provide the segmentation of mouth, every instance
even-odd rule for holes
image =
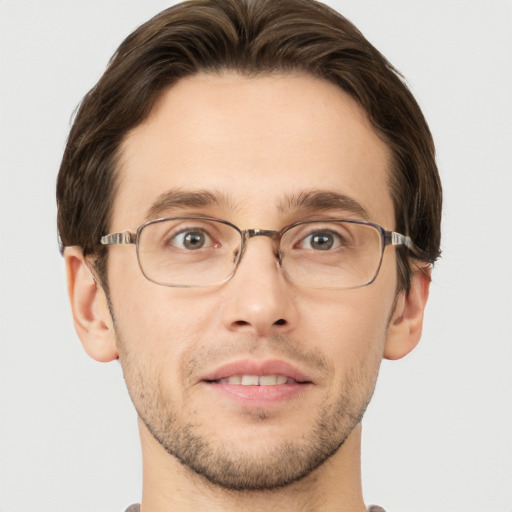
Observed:
[[[271,386],[289,384],[298,384],[299,382],[292,378],[282,375],[235,375],[233,376],[219,379],[211,382],[233,384],[247,386]]]
[[[204,376],[201,380],[211,383],[217,383],[250,386],[270,386],[292,384],[298,384],[313,383],[312,379],[293,365],[284,361],[278,360],[266,360],[262,361],[246,359],[232,362],[223,365]]]
[[[247,360],[229,363],[218,368],[203,378],[202,382],[208,385],[214,392],[219,393],[230,399],[242,403],[247,406],[253,406],[266,407],[280,403],[301,395],[314,383],[311,378],[292,365],[283,361],[275,360],[259,361]]]

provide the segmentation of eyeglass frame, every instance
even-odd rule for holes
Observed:
[[[286,232],[299,225],[318,223],[341,222],[369,226],[377,230],[381,238],[381,252],[378,265],[374,276],[368,281],[363,284],[355,286],[338,288],[331,288],[319,287],[323,289],[343,290],[361,288],[372,284],[379,274],[385,249],[389,246],[404,246],[420,259],[422,252],[414,243],[410,237],[394,231],[387,230],[378,224],[367,220],[339,218],[315,219],[298,221],[286,226],[280,230],[270,230],[255,228],[243,230],[229,221],[213,217],[189,215],[191,216],[164,217],[150,220],[137,227],[136,232],[128,231],[112,233],[100,237],[100,244],[104,246],[135,244],[136,249],[138,265],[145,278],[154,283],[162,286],[184,288],[204,287],[221,285],[229,281],[235,274],[243,257],[248,240],[253,237],[262,236],[271,238],[274,242],[277,250],[275,255],[281,266],[280,249],[280,243],[283,236]],[[174,220],[192,219],[217,222],[229,226],[237,231],[241,238],[240,251],[232,271],[223,281],[201,285],[166,284],[152,279],[146,274],[140,261],[139,248],[140,233],[149,225]]]

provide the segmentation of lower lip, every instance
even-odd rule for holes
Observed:
[[[279,404],[291,399],[296,398],[305,392],[310,388],[311,384],[307,383],[302,384],[298,383],[294,384],[270,385],[246,385],[209,382],[208,385],[215,391],[248,406],[257,407],[266,407]]]

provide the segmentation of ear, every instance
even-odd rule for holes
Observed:
[[[87,353],[94,359],[101,362],[106,362],[116,359],[118,355],[114,328],[107,301],[103,288],[99,285],[90,267],[91,263],[83,255],[82,249],[78,247],[67,247],[64,253],[67,275],[69,297],[71,305],[75,329]]]
[[[424,313],[426,304],[428,299],[431,276],[431,272],[430,267],[424,266],[422,267],[417,267],[412,276],[410,289],[408,293],[404,291],[399,294],[394,309],[388,328],[386,343],[384,353],[384,358],[394,360],[402,358],[415,348],[421,337]]]

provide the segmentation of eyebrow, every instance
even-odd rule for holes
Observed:
[[[368,220],[369,216],[368,211],[358,202],[349,196],[342,194],[329,191],[319,190],[302,191],[300,194],[290,196],[280,203],[279,210],[283,213],[296,210],[315,211],[340,210],[357,216],[364,220]]]
[[[172,189],[161,194],[148,209],[146,216],[146,220],[152,220],[159,217],[166,211],[177,208],[193,208],[216,207],[221,207],[228,208],[232,207],[228,198],[223,194],[218,192],[200,191],[185,191],[177,189]]]
[[[364,220],[368,220],[369,216],[367,211],[359,202],[347,195],[323,190],[312,190],[286,196],[278,205],[278,210],[282,213],[302,211],[310,212],[315,211],[340,210],[355,215]],[[237,209],[231,200],[225,195],[217,191],[186,191],[178,189],[172,189],[161,194],[148,209],[145,220],[152,220],[160,217],[170,210],[181,208],[198,208],[215,207],[230,210]]]

